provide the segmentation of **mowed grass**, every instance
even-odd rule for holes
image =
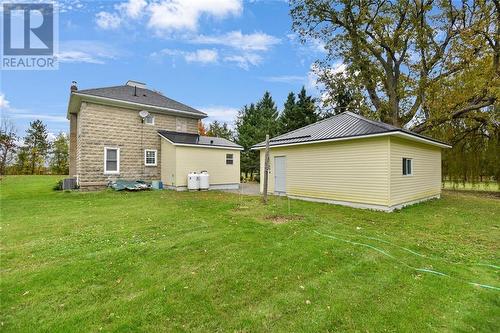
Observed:
[[[450,181],[446,181],[442,184],[444,189],[454,190],[471,191],[480,191],[499,192],[500,190],[498,182],[479,182],[475,183],[469,182],[461,182],[455,183]]]
[[[499,276],[500,200],[493,197],[447,192],[442,199],[416,205],[392,214],[271,197],[269,206],[263,206],[258,198],[218,192],[184,193],[157,191],[134,193],[105,191],[93,193],[55,192],[50,189],[59,177],[39,176],[13,176],[1,179],[1,312],[0,325],[2,331],[37,331],[56,332],[87,331],[302,332],[402,332],[496,332],[500,331],[500,281]]]

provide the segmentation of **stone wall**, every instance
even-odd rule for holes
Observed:
[[[77,132],[76,173],[81,189],[92,189],[105,186],[110,181],[118,178],[129,180],[141,179],[146,180],[160,179],[161,171],[161,144],[157,129],[176,131],[177,116],[150,112],[155,117],[154,125],[143,124],[138,114],[139,110],[121,108],[83,102],[78,117]],[[115,175],[104,175],[104,147],[120,148],[120,173]],[[157,166],[145,166],[144,159],[144,149],[157,149]],[[187,133],[197,133],[197,119],[181,117],[187,121]]]

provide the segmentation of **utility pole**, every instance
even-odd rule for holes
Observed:
[[[264,168],[264,172],[263,197],[263,203],[267,205],[268,195],[268,185],[269,165],[269,136],[270,135],[266,134],[266,140],[265,155]]]

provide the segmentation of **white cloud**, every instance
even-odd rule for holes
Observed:
[[[238,113],[238,109],[236,108],[225,106],[211,106],[207,107],[201,107],[196,108],[208,114],[208,119],[207,117],[208,123],[216,120],[221,122],[225,122],[229,124],[233,124],[235,120]]]
[[[218,53],[216,50],[204,49],[199,49],[201,50],[197,50],[194,52],[189,52],[184,55],[184,57],[187,62],[197,62],[202,63],[204,64],[217,62],[218,57]]]
[[[281,76],[276,76],[262,77],[261,79],[268,82],[285,83],[296,83],[305,82],[307,78],[308,77],[303,76],[291,75],[285,75]]]
[[[9,107],[9,103],[10,105],[9,101],[6,98],[4,94],[0,92],[0,109],[8,109]]]
[[[203,44],[222,45],[231,47],[236,49],[250,51],[266,51],[273,46],[280,43],[280,39],[270,35],[261,32],[257,32],[250,34],[244,34],[240,31],[233,31],[222,35],[210,36],[202,35],[198,36],[191,40],[192,43]]]
[[[161,1],[151,2],[147,8],[150,15],[148,26],[160,32],[182,30],[197,31],[199,20],[202,15],[212,16],[216,18],[223,18],[230,15],[240,15],[243,7],[241,0],[191,0],[187,1],[183,0],[163,0]]]
[[[216,63],[218,59],[218,51],[211,49],[201,49],[191,52],[184,51],[175,49],[163,49],[158,52],[154,52],[150,55],[153,57],[169,56],[170,57],[183,57],[185,61],[189,63],[196,62],[204,64]]]
[[[72,41],[65,41],[60,43],[60,51],[57,55],[59,61],[71,63],[84,63],[103,64],[108,60],[115,59],[120,55],[124,55],[125,53],[108,44],[99,41],[85,40],[74,40]]]
[[[96,16],[96,23],[101,29],[108,30],[117,29],[121,24],[122,19],[121,18],[118,14],[101,11],[101,12],[97,13]]]
[[[146,0],[130,0],[127,2],[123,3],[116,6],[116,8],[129,18],[136,19],[141,17],[144,13],[144,11],[148,4]]]
[[[234,63],[239,67],[243,69],[247,70],[252,66],[256,66],[261,63],[262,59],[263,58],[259,55],[254,53],[243,53],[245,54],[226,56],[224,59],[225,61]]]

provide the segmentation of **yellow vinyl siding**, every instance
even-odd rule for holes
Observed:
[[[390,180],[390,194],[391,200],[390,205],[397,205],[433,196],[439,195],[441,190],[441,148],[412,141],[393,137],[390,140],[391,175]],[[402,158],[410,158],[413,160],[412,165],[412,175],[403,176],[402,171]]]
[[[176,147],[170,143],[163,139],[161,141],[161,179],[164,184],[170,186],[176,186]]]
[[[188,173],[193,171],[198,172],[205,170],[209,173],[210,177],[209,179],[210,185],[235,184],[240,184],[240,150],[212,148],[204,148],[181,146],[176,146],[176,186],[187,186],[187,177]],[[233,154],[233,165],[226,165],[226,154]]]
[[[326,143],[321,143],[271,148],[270,154],[269,192],[274,192],[274,156],[286,156],[286,195],[329,200],[378,205],[389,205],[389,170],[388,137],[380,138],[358,139]],[[261,176],[263,173],[264,150],[261,150]],[[264,189],[261,180],[261,191]]]

